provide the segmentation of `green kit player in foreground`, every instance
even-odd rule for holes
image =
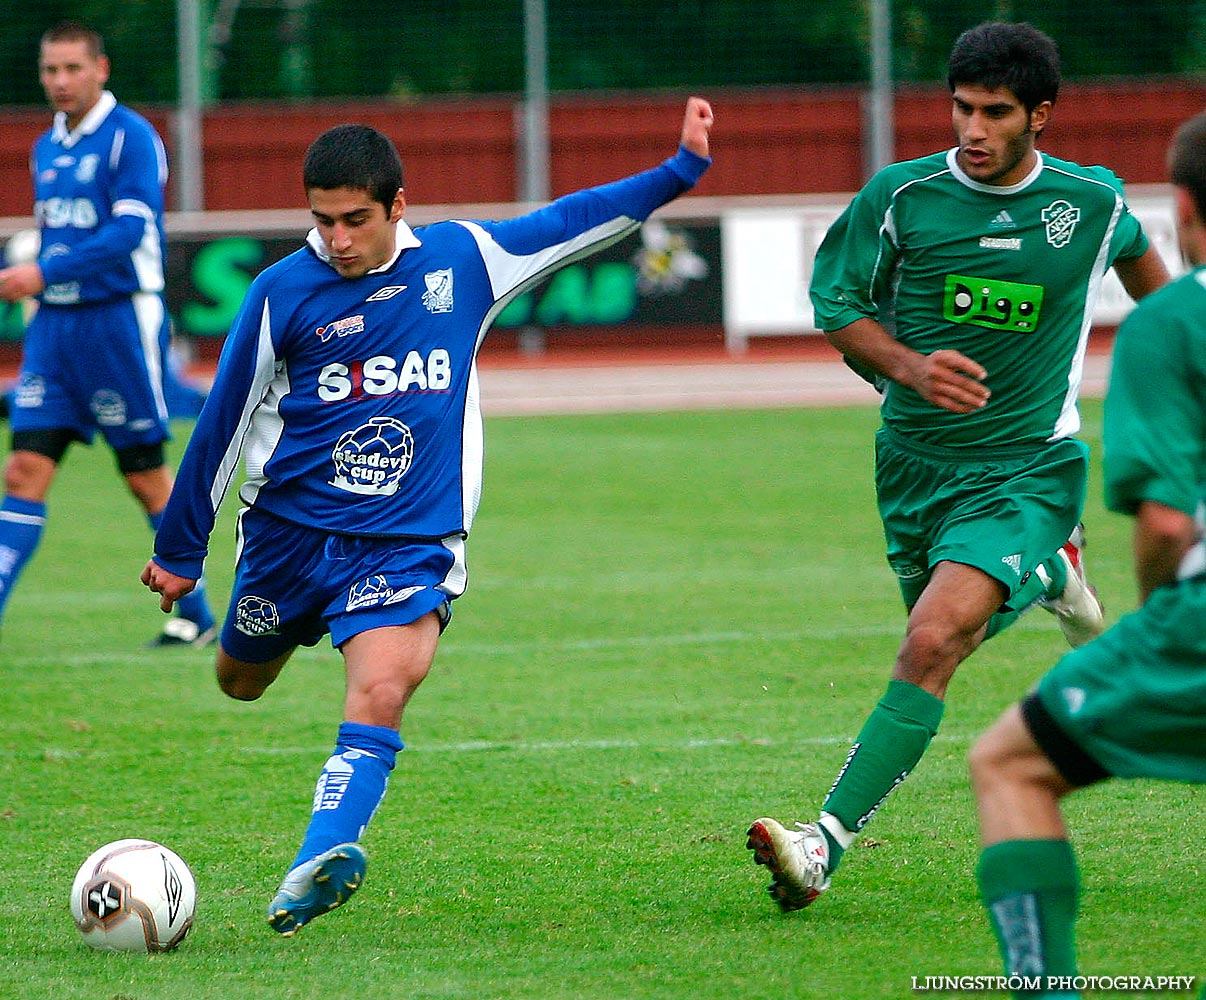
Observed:
[[[1192,271],[1143,302],[1124,321],[1116,342],[1104,424],[1105,501],[1110,510],[1134,516],[1133,548],[1140,606],[1093,642],[1064,656],[1020,703],[1007,710],[972,749],[971,766],[984,848],[977,871],[980,888],[999,940],[1007,972],[1027,977],[1070,977],[1076,973],[1073,940],[1078,872],[1059,802],[1068,793],[1110,777],[1206,782],[1206,466],[1206,119],[1203,112],[1183,126],[1173,142],[1170,159],[1180,245]],[[1026,996],[1074,998],[1080,995],[1054,978]]]
[[[886,692],[866,720],[821,807],[819,819],[791,831],[770,817],[753,822],[747,845],[772,874],[771,895],[785,911],[807,906],[826,888],[844,853],[889,794],[913,770],[939,727],[947,684],[964,658],[1036,603],[1055,613],[1070,644],[1083,645],[1104,629],[1101,605],[1083,577],[1079,523],[1086,489],[1087,447],[1073,437],[1079,426],[1077,395],[1097,289],[1111,266],[1136,300],[1167,283],[1167,271],[1125,203],[1120,180],[1103,167],[1084,167],[1039,153],[1034,144],[1050,120],[1060,81],[1058,51],[1050,38],[1026,24],[985,23],[959,36],[947,67],[956,148],[885,168],[873,177],[831,228],[816,256],[811,293],[818,324],[855,370],[881,385],[884,395],[876,448],[876,485],[889,562],[898,578],[909,619]]]

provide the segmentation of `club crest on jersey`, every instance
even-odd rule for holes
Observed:
[[[86,184],[93,182],[98,169],[100,160],[98,154],[88,154],[80,159],[75,171],[75,179],[81,183]]]
[[[1060,199],[1054,202],[1042,211],[1041,216],[1046,228],[1046,237],[1049,244],[1057,248],[1067,246],[1081,217],[1081,211],[1065,200]]]
[[[433,314],[451,312],[453,308],[453,275],[452,268],[431,271],[424,275],[426,290],[422,296],[423,305]]]
[[[335,321],[317,328],[316,334],[324,344],[336,337],[340,338],[361,332],[365,329],[364,316],[360,314]]]
[[[350,493],[369,496],[392,496],[397,492],[402,478],[410,468],[414,455],[414,437],[406,425],[392,417],[374,417],[364,424],[341,435],[332,452],[334,475],[328,484]]]

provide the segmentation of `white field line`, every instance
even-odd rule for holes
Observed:
[[[789,754],[819,746],[848,746],[855,738],[853,734],[800,737],[779,741],[770,738],[744,737],[689,737],[678,740],[661,740],[649,741],[625,739],[561,740],[524,741],[520,740],[481,740],[407,745],[404,753],[408,755],[460,755],[484,753],[508,753],[530,755],[548,755],[566,753],[631,751],[684,752],[729,748],[756,747]],[[325,741],[306,745],[260,745],[242,746],[226,744],[208,747],[204,752],[212,756],[220,755],[241,758],[250,756],[269,757],[323,756],[330,753],[330,743]],[[118,757],[129,752],[100,749],[80,750],[49,746],[41,748],[38,755],[48,760],[101,760]],[[933,741],[965,747],[978,733],[940,731]]]

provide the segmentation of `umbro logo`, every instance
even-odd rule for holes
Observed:
[[[364,301],[370,302],[386,300],[393,297],[406,289],[407,285],[399,285],[397,286],[385,286],[375,292]]]
[[[1002,210],[993,217],[989,224],[989,228],[995,230],[1011,229],[1016,228],[1016,224],[1007,210]]]

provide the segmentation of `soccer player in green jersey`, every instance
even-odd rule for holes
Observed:
[[[882,425],[876,440],[876,486],[889,563],[897,575],[909,618],[886,692],[867,718],[814,821],[791,831],[772,818],[759,819],[750,826],[747,845],[772,874],[771,895],[785,912],[806,906],[828,887],[842,856],[889,794],[915,767],[939,727],[947,684],[964,658],[1036,603],[1054,611],[1071,645],[1083,645],[1103,630],[1102,607],[1084,579],[1079,525],[1086,485],[1087,447],[1072,436],[1079,428],[1077,397],[1094,301],[1110,266],[1136,300],[1168,282],[1167,270],[1124,201],[1121,181],[1108,170],[1059,160],[1038,151],[1035,143],[1051,117],[1060,81],[1058,50],[1050,38],[1027,24],[985,23],[960,35],[947,66],[957,146],[945,152],[888,166],[872,178],[830,229],[816,256],[811,295],[818,324],[855,370],[883,388]]]
[[[1150,778],[1206,783],[1206,456],[1206,142],[1206,112],[1183,124],[1172,145],[1169,161],[1180,243],[1191,272],[1141,303],[1119,328],[1105,408],[1104,443],[1105,500],[1110,510],[1134,516],[1133,547],[1140,606],[1095,641],[1066,655],[1041,679],[1035,690],[1006,712],[973,747],[970,761],[984,847],[977,873],[984,905],[988,907],[1008,972],[1036,976],[1070,977],[1076,973],[1073,940],[1078,871],[1059,803],[1068,793],[1109,777]],[[1025,994],[1076,998],[1071,990]]]

